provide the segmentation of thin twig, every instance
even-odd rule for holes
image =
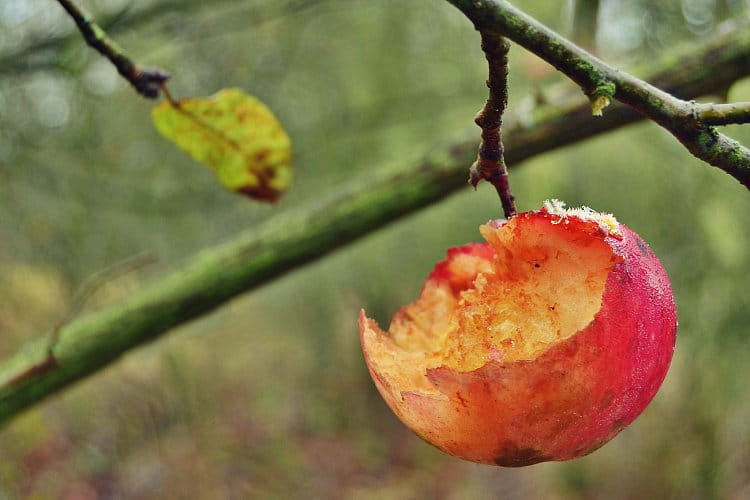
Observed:
[[[504,214],[507,219],[517,214],[513,196],[510,189],[507,168],[504,158],[504,149],[502,141],[502,117],[506,107],[508,98],[507,91],[508,59],[508,52],[511,45],[502,37],[492,32],[481,32],[482,48],[488,61],[489,73],[487,84],[489,91],[489,96],[485,105],[475,118],[475,122],[482,130],[482,140],[479,147],[477,158],[470,170],[470,183],[474,188],[483,179],[491,183],[497,191],[501,201]]]
[[[115,66],[117,70],[135,89],[138,93],[147,98],[154,99],[158,97],[161,88],[171,75],[160,68],[140,68],[111,40],[103,29],[97,24],[79,7],[72,0],[57,0],[75,22],[86,42],[109,60]]]
[[[584,92],[599,108],[613,97],[629,106],[666,129],[686,147],[695,157],[723,170],[750,190],[750,150],[733,139],[718,132],[711,124],[712,119],[718,124],[746,122],[750,117],[746,112],[729,113],[733,122],[723,113],[718,117],[707,116],[703,122],[694,103],[682,100],[627,73],[614,68],[582,49],[509,3],[501,0],[448,0],[467,16],[479,31],[493,31],[515,42],[545,60],[578,84]],[[726,107],[731,105],[714,105]]]
[[[21,372],[12,377],[2,385],[6,387],[15,385],[29,378],[46,372],[59,366],[54,350],[58,343],[61,330],[74,319],[81,311],[87,300],[103,285],[117,278],[151,263],[155,262],[156,258],[152,252],[143,252],[100,271],[88,277],[80,287],[73,298],[71,305],[65,315],[55,325],[50,333],[44,359],[32,364]]]
[[[58,342],[61,329],[78,315],[89,298],[103,285],[115,279],[152,263],[156,262],[156,256],[151,252],[147,251],[138,254],[95,273],[89,276],[82,284],[73,298],[70,308],[66,314],[54,327],[50,335],[49,345],[47,349],[48,356],[54,357],[54,349]]]

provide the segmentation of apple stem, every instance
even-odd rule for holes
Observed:
[[[516,214],[515,199],[510,189],[507,167],[504,158],[504,149],[501,136],[502,122],[502,116],[506,108],[508,99],[507,90],[508,60],[509,42],[495,32],[481,31],[481,45],[488,62],[489,74],[486,84],[489,90],[489,96],[484,106],[476,116],[474,121],[482,129],[481,140],[476,160],[470,170],[469,181],[474,188],[482,179],[490,182],[495,188],[500,198],[505,218],[510,218]]]

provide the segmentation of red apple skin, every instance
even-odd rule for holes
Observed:
[[[475,462],[513,467],[577,458],[592,452],[614,437],[640,414],[653,398],[666,375],[674,349],[677,323],[673,294],[665,270],[647,244],[634,232],[620,223],[621,238],[605,234],[592,223],[571,218],[571,231],[599,232],[619,260],[606,279],[601,308],[588,326],[554,345],[533,360],[509,362],[490,360],[477,370],[461,372],[444,366],[427,370],[425,375],[434,387],[448,398],[438,398],[415,392],[402,391],[383,376],[372,361],[365,338],[367,331],[382,333],[374,321],[360,313],[360,332],[366,363],[377,388],[386,402],[403,423],[425,440],[447,453]],[[495,251],[487,244],[472,244],[450,250],[448,259],[438,264],[428,280],[451,280],[448,263],[452,257],[463,252],[491,258]],[[547,224],[556,216],[540,211],[521,214],[531,224]]]

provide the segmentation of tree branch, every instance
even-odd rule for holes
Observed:
[[[490,33],[482,33],[482,49],[485,53],[489,68],[489,76],[487,82],[489,96],[485,105],[475,118],[475,122],[482,130],[482,140],[480,144],[476,160],[470,169],[469,183],[475,188],[480,180],[485,179],[494,186],[500,198],[505,218],[509,219],[516,214],[514,198],[510,189],[507,168],[504,157],[504,149],[501,136],[502,130],[502,118],[507,105],[508,52],[511,45],[503,38]]]
[[[695,105],[695,111],[699,120],[705,125],[716,126],[734,124],[741,124],[750,122],[750,102],[736,102],[738,103],[717,104],[711,103]]]
[[[435,202],[465,186],[465,168],[476,156],[476,140],[465,138],[446,148],[434,151],[420,162],[402,164],[352,186],[340,188],[334,198],[291,214],[282,214],[232,241],[197,255],[181,270],[142,290],[126,301],[68,323],[59,333],[55,349],[55,365],[36,371],[32,369],[46,359],[49,342],[45,336],[27,345],[10,358],[0,362],[0,423],[6,422],[29,406],[110,364],[129,350],[157,338],[173,328],[214,309],[238,295],[256,288],[330,252],[396,219]],[[546,116],[529,127],[527,121],[507,120],[505,126],[506,160],[511,167],[531,157],[614,129],[638,120],[640,116],[624,106],[612,106],[601,119],[591,119],[589,105],[570,104],[555,108],[538,109],[534,116]],[[726,85],[750,74],[750,30],[739,30],[694,53],[678,58],[670,55],[649,73],[664,87],[688,99],[714,90],[716,80]],[[702,67],[700,75],[692,71],[694,67]],[[22,373],[28,374],[11,384]]]
[[[750,190],[750,150],[701,121],[694,103],[682,100],[622,71],[615,69],[556,33],[507,2],[500,0],[448,0],[469,18],[480,32],[494,32],[510,39],[542,58],[577,83],[592,101],[601,106],[607,99],[614,98],[626,104],[657,123],[670,132],[696,157],[727,172]]]
[[[156,68],[140,68],[107,36],[106,32],[87,15],[71,0],[57,0],[60,4],[73,19],[88,45],[95,49],[109,60],[123,77],[131,84],[138,93],[147,98],[154,99],[158,97],[161,89],[170,76],[166,71]]]

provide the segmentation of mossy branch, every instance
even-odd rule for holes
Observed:
[[[718,132],[712,124],[745,123],[750,116],[745,102],[732,105],[717,105],[704,109],[704,118],[695,103],[681,99],[625,72],[615,69],[553,31],[507,2],[500,0],[448,0],[467,16],[481,33],[492,32],[512,40],[543,59],[577,83],[591,100],[594,114],[599,114],[612,98],[619,100],[666,129],[675,137],[696,157],[723,170],[750,189],[750,150],[733,139]],[[717,112],[716,106],[722,106]]]
[[[47,334],[28,344],[12,357],[0,362],[0,424],[5,422],[42,399],[105,367],[130,350],[155,339],[172,329],[212,310],[232,299],[328,253],[400,217],[427,206],[465,186],[465,168],[476,156],[476,141],[469,135],[417,161],[396,165],[374,178],[370,176],[351,186],[340,188],[334,197],[293,213],[279,216],[234,240],[196,255],[183,269],[144,289],[122,303],[67,323],[58,333],[54,351],[55,362],[36,370],[48,357],[49,340]],[[536,155],[595,136],[639,120],[641,116],[624,106],[612,105],[601,119],[591,120],[589,104],[569,103],[541,109],[535,115],[547,117],[531,125],[511,118],[505,122],[506,160],[510,167]],[[715,91],[717,81],[726,86],[750,73],[750,29],[729,34],[707,47],[678,57],[670,55],[648,72],[661,86],[688,99]]]

